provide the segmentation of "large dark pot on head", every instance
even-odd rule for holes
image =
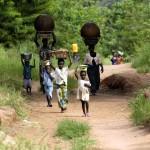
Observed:
[[[98,26],[94,23],[92,22],[87,22],[89,23],[85,23],[82,27],[80,31],[80,33],[84,40],[85,44],[90,46],[91,45],[95,46],[97,43],[100,37],[100,30]]]
[[[55,26],[54,21],[52,17],[46,14],[41,14],[43,15],[40,15],[35,19],[34,26],[38,33],[39,32],[49,32],[53,31]]]

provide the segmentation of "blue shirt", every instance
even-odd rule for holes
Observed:
[[[43,84],[46,86],[51,86],[52,87],[53,86],[53,82],[50,77],[50,76],[45,69],[43,75],[43,81],[44,79]]]

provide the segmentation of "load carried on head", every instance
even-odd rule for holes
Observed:
[[[91,22],[86,22],[88,23],[85,23],[82,27],[80,31],[81,36],[83,37],[85,44],[89,46],[89,47],[93,47],[94,48],[98,41],[100,37],[100,29],[99,28],[95,23]]]
[[[21,53],[21,59],[25,61],[30,61],[32,58],[32,53]]]
[[[35,39],[34,40],[38,48],[39,47],[46,47],[50,50],[51,50],[56,42],[56,40],[54,32],[54,28],[55,26],[53,18],[47,14],[42,14],[38,16],[37,17],[34,22],[34,26],[36,31]],[[42,39],[40,43],[37,41],[40,39]],[[52,39],[52,40],[49,39],[53,38]]]
[[[54,21],[52,17],[46,14],[41,14],[43,15],[40,15],[35,19],[34,26],[38,35],[41,37],[45,38],[49,36],[51,32],[53,32],[55,26]]]

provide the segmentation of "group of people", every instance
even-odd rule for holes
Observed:
[[[121,64],[124,62],[123,53],[124,52],[119,51],[117,52],[113,52],[113,55],[111,59],[112,65],[116,65]]]
[[[97,94],[95,93],[99,90],[100,82],[100,72],[103,73],[104,69],[98,53],[94,52],[95,51],[91,49],[86,55],[83,64],[87,66],[87,67],[83,69],[79,66],[79,72],[78,72],[76,67],[75,72],[75,76],[78,81],[77,100],[78,98],[81,102],[82,106],[83,116],[89,116],[89,101],[90,95],[93,96]],[[70,62],[68,66],[65,66],[65,59],[61,58],[58,59],[57,63],[58,67],[54,67],[52,63],[48,60],[44,61],[44,67],[42,73],[42,83],[46,97],[47,101],[47,105],[48,107],[52,107],[52,102],[54,85],[55,82],[58,101],[59,106],[61,110],[61,112],[64,112],[67,108],[68,101],[67,90],[68,76],[69,68],[70,68],[72,64],[71,57],[68,52],[69,63]],[[30,65],[29,61],[22,62],[24,69],[23,73],[24,77],[24,87],[26,88],[27,92],[31,94],[31,69],[35,67],[35,59],[34,61],[34,65]],[[88,76],[89,82],[86,77],[88,74]]]

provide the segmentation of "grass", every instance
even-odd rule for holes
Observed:
[[[22,97],[20,92],[15,90],[16,89],[10,88],[9,88],[6,86],[1,87],[0,85],[0,106],[9,106],[15,109],[16,112],[18,116],[23,117],[27,116],[26,115],[26,112],[24,108],[24,100],[26,100]]]
[[[10,87],[12,85],[10,84],[9,83],[10,82],[11,82],[13,87],[13,84],[18,83],[16,84],[20,83],[20,85],[22,84],[18,81],[22,81],[23,75],[23,69],[20,59],[20,52],[15,50],[16,49],[11,49],[7,51],[2,47],[0,47],[0,72],[1,76],[0,83],[4,83],[4,81],[6,81],[5,84],[7,84],[7,80]],[[34,80],[38,79],[38,59],[37,55],[34,55],[34,57],[36,60],[36,64],[37,64],[35,69],[33,69],[32,76]]]
[[[137,72],[146,73],[150,72],[150,43],[146,43],[142,46],[137,48],[137,53],[134,58],[132,63],[133,64],[131,65],[139,71]]]
[[[63,137],[61,138],[69,140],[71,139],[79,137],[85,136],[89,134],[89,130],[90,128],[88,124],[87,123],[83,123],[72,120],[64,119],[66,120],[61,120],[63,121],[59,122],[56,133],[56,136]]]
[[[81,122],[78,122],[74,120],[70,120],[66,119],[61,121],[60,121],[57,128],[56,133],[55,135],[62,138],[66,140],[70,140],[71,144],[72,145],[71,150],[88,150],[94,145],[95,141],[90,139],[89,136],[89,132],[90,128],[88,124],[84,122],[85,123]]]
[[[133,121],[136,125],[139,125],[150,126],[150,100],[144,97],[144,96],[143,92],[139,93],[135,98],[135,99],[132,100],[129,105],[132,111],[132,113],[131,117]]]
[[[71,77],[68,77],[68,91],[69,91],[73,89],[77,88],[77,84],[78,82],[75,78]]]
[[[93,145],[94,143],[95,145],[95,141],[90,139],[89,137],[82,137],[80,138],[75,138],[72,142],[72,149],[70,150],[90,150],[90,149]]]
[[[15,145],[4,145],[4,144],[0,142],[0,150],[49,150],[48,146],[47,145],[43,145],[35,144],[32,142],[23,138],[19,138],[16,143]]]

